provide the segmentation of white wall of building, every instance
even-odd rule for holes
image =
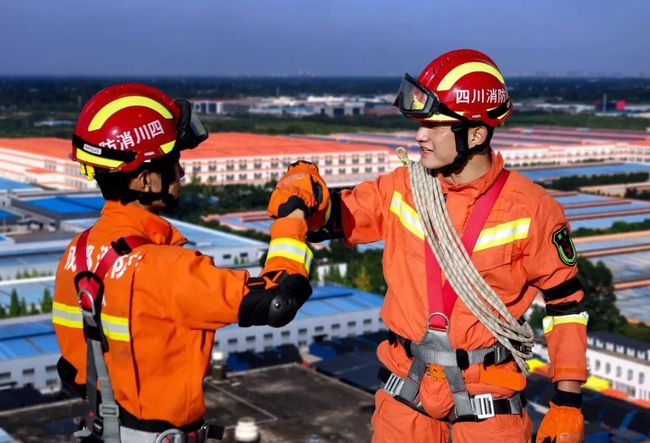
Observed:
[[[637,359],[595,348],[588,348],[587,353],[587,365],[590,374],[603,378],[612,382],[612,388],[626,393],[635,399],[650,400],[650,362]]]
[[[379,308],[359,311],[333,315],[300,318],[281,328],[273,328],[266,326],[259,326],[244,328],[232,326],[217,330],[215,341],[215,350],[222,352],[226,359],[229,353],[246,351],[261,352],[283,344],[294,344],[303,350],[315,341],[315,337],[324,336],[328,339],[332,339],[358,335],[384,330],[385,326],[379,317]]]

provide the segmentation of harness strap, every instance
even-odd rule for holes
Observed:
[[[81,234],[76,244],[75,257],[76,270],[75,283],[78,293],[78,302],[81,308],[87,351],[86,389],[90,405],[90,413],[88,417],[92,423],[87,423],[86,429],[74,434],[78,437],[87,437],[92,434],[100,435],[105,443],[120,443],[120,436],[119,407],[115,400],[110,379],[103,354],[108,350],[108,344],[104,335],[101,320],[101,314],[104,288],[103,281],[106,274],[120,256],[130,253],[132,249],[150,242],[147,238],[136,236],[129,236],[112,243],[110,248],[98,263],[94,272],[88,270],[87,244],[90,228]],[[101,403],[97,399],[98,381],[101,395]],[[101,416],[101,422],[96,419]]]
[[[430,316],[435,313],[443,313],[449,320],[457,295],[447,280],[443,287],[441,269],[430,246],[428,241],[424,241],[427,276],[427,289],[429,309],[429,327],[445,328],[449,325],[444,323],[445,319],[440,315]],[[495,181],[485,193],[478,198],[464,230],[461,240],[470,257],[481,232],[486,222],[490,212],[502,190],[509,175],[509,170],[503,169]]]
[[[427,291],[429,310],[427,329],[420,343],[411,343],[410,350],[413,357],[412,363],[399,395],[405,402],[416,404],[419,388],[429,362],[439,359],[447,361],[435,364],[441,364],[454,401],[454,408],[459,417],[473,416],[472,403],[462,376],[462,370],[458,363],[457,353],[452,347],[448,337],[449,321],[457,295],[447,280],[443,287],[441,268],[428,241],[424,241],[425,263],[427,274]],[[485,193],[478,198],[468,220],[461,239],[464,248],[471,255],[483,227],[509,176],[509,170],[503,169],[495,181]],[[469,353],[467,362],[463,362],[463,366],[469,365]]]
[[[461,416],[458,412],[456,405],[453,407],[446,419],[453,423],[463,421],[481,421],[501,414],[516,415],[520,415],[525,407],[526,403],[524,395],[519,392],[508,398],[493,398],[491,394],[482,394],[468,397],[472,409],[472,413]],[[430,416],[424,409],[421,402],[414,403],[410,403],[403,401],[401,396],[405,379],[398,376],[387,369],[381,365],[378,372],[378,378],[382,383],[382,389],[394,398],[426,416]]]

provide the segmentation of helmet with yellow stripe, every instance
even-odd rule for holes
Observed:
[[[72,159],[80,162],[82,173],[93,179],[96,168],[108,172],[132,172],[143,164],[181,150],[194,148],[208,137],[207,131],[193,113],[190,103],[184,100],[175,101],[158,89],[138,83],[125,83],[113,85],[100,91],[85,105],[78,118],[73,137]]]
[[[472,126],[480,123],[493,128],[504,123],[512,112],[512,106],[504,79],[497,66],[488,56],[479,51],[467,49],[449,51],[435,59],[422,71],[417,80],[406,74],[396,97],[395,104],[405,116],[415,120],[446,123],[460,122]]]

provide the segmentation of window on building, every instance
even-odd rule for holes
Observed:
[[[619,366],[617,366],[616,369],[616,377],[621,377],[622,375],[622,368]]]
[[[59,379],[57,378],[55,379],[47,379],[46,382],[46,386],[49,387],[55,387],[59,385]]]
[[[599,359],[595,360],[595,370],[598,371],[599,371],[601,367],[601,363]]]
[[[383,166],[379,166],[377,169],[378,172],[383,172],[385,171],[385,167]]]
[[[29,368],[27,369],[23,369],[22,372],[23,376],[33,376],[35,373],[35,369],[33,368]]]
[[[0,373],[0,381],[2,381],[9,380],[11,377],[11,373],[9,372],[2,372],[4,373]]]
[[[366,155],[365,158],[365,163],[372,163],[372,155]]]
[[[246,163],[239,163],[239,168],[240,170],[244,170],[248,168],[248,164]]]
[[[333,160],[331,156],[327,156],[325,159],[325,165],[331,165],[333,164]]]
[[[221,259],[228,260],[232,258],[232,255],[230,254],[223,254]]]
[[[334,172],[333,171],[332,169],[325,169],[325,175],[330,175]]]
[[[285,338],[290,337],[290,331],[282,331],[281,333],[281,337]]]
[[[334,324],[332,324],[332,330],[339,330],[340,328],[340,324],[336,323]]]
[[[628,369],[627,374],[627,379],[628,381],[632,381],[634,377],[633,375],[633,371],[632,369]]]
[[[301,335],[305,335],[307,334],[307,330],[306,328],[302,328],[298,330],[298,334]]]
[[[364,171],[367,173],[371,173],[372,171],[372,167],[365,167]]]
[[[372,323],[372,319],[364,319],[363,322],[364,325],[370,325]]]
[[[352,173],[356,174],[360,172],[359,171],[360,169],[356,167],[351,169]]]
[[[47,373],[57,372],[57,366],[55,365],[48,365],[50,366],[46,366],[46,369],[45,367]]]
[[[254,163],[254,168],[257,169],[261,169],[262,167],[262,163],[260,162],[256,162],[258,163]]]
[[[356,327],[356,321],[349,321],[347,324],[347,326],[351,328]]]
[[[303,348],[301,347],[306,347],[307,345],[307,341],[301,340],[302,341],[298,341],[298,347]]]
[[[232,338],[228,339],[227,343],[229,344],[227,345],[236,345],[238,342],[237,338]]]
[[[243,173],[242,173],[238,175],[238,178],[241,180],[246,180],[247,178],[247,174]]]
[[[273,333],[267,333],[262,337],[266,340],[270,340],[273,339]]]
[[[353,164],[358,164],[360,160],[358,156],[358,155],[354,156],[353,156],[352,160],[351,160]]]
[[[247,336],[245,340],[246,340],[247,343],[251,343],[255,342],[256,338],[255,336]]]
[[[639,372],[638,380],[639,384],[643,384],[645,381],[645,376],[644,372]]]
[[[608,374],[611,372],[611,365],[610,363],[606,363],[605,366],[605,373]]]
[[[316,326],[315,328],[315,332],[318,333],[322,332],[324,331],[324,327],[322,326]]]
[[[346,169],[344,168],[339,168],[338,171],[339,174],[344,174],[346,173]]]
[[[254,179],[261,179],[262,177],[262,173],[254,173]]]
[[[226,170],[229,171],[235,170],[234,169],[234,164],[227,164],[226,166]]]

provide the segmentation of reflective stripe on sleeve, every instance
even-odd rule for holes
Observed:
[[[548,316],[544,317],[542,321],[543,327],[543,331],[545,334],[549,333],[553,330],[555,326],[562,324],[574,323],[575,324],[581,324],[586,326],[588,322],[589,317],[588,312],[584,311],[577,314],[566,315],[560,316]]]
[[[404,227],[419,238],[419,239],[424,240],[424,231],[422,227],[416,210],[405,202],[401,193],[395,191],[393,194],[390,206],[390,211],[396,215]]]
[[[480,234],[473,251],[475,252],[510,243],[518,240],[527,238],[531,222],[531,218],[523,218],[501,224],[487,229],[483,229]]]
[[[283,237],[274,239],[270,242],[267,257],[267,261],[272,258],[277,257],[283,257],[297,262],[304,266],[307,273],[309,273],[313,256],[313,254],[306,244],[292,238]]]

